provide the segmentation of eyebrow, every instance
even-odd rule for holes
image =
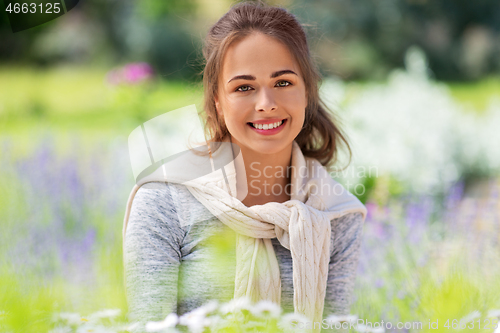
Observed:
[[[282,70],[274,72],[271,74],[270,78],[274,78],[285,74],[293,74],[298,76],[294,71],[287,69],[286,70]],[[238,75],[234,77],[227,82],[228,83],[234,80],[240,79],[249,80],[256,80],[255,76],[251,75],[247,75],[243,74],[245,75]]]

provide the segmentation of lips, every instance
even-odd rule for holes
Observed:
[[[260,124],[256,123],[248,123],[248,124],[257,129],[264,130],[270,130],[281,126],[286,120],[282,120],[271,123]]]

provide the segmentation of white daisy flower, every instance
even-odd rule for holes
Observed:
[[[479,311],[473,311],[473,312],[460,319],[459,326],[462,326],[473,321],[477,318],[480,318],[481,316],[481,315]]]
[[[120,315],[121,311],[120,309],[107,309],[105,310],[99,311],[94,313],[89,316],[89,321],[93,321],[104,318],[114,318]]]
[[[206,316],[211,313],[215,312],[218,309],[219,305],[218,301],[216,300],[211,300],[200,307],[194,310],[194,311],[198,311],[200,314],[204,314]]]
[[[251,308],[251,312],[257,317],[270,318],[279,318],[280,315],[282,310],[280,306],[275,303],[268,300],[261,300],[263,301],[259,301],[256,305]]]
[[[67,324],[71,326],[76,325],[80,325],[85,322],[87,321],[87,320],[83,318],[77,313],[62,312],[55,315],[54,318],[55,321],[60,320],[64,321]]]
[[[156,332],[164,330],[169,328],[173,328],[179,323],[179,319],[176,313],[169,313],[163,321],[159,321],[157,322],[153,321],[146,323],[145,328],[147,332]]]
[[[492,309],[494,310],[489,310],[488,313],[487,317],[489,318],[494,317],[499,317],[500,319],[500,309]]]
[[[306,332],[308,331],[307,327],[312,325],[310,320],[304,315],[296,313],[288,313],[283,315],[278,323],[278,327],[282,329],[285,332]]]
[[[250,311],[253,307],[249,298],[245,297],[241,297],[239,298],[235,298],[230,301],[222,306],[221,306],[220,311],[223,315],[224,314],[246,310]]]
[[[206,323],[212,332],[216,332],[225,327],[229,324],[229,323],[220,316],[218,315],[213,315],[206,318]]]
[[[207,304],[207,306],[203,306],[194,310],[190,312],[186,313],[179,318],[179,324],[187,327],[191,333],[199,333],[203,332],[205,327],[208,327],[211,323],[210,318],[206,318],[207,314],[214,310],[213,304]]]

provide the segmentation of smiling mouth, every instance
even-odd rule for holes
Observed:
[[[281,121],[269,124],[255,124],[250,122],[246,123],[257,129],[264,130],[268,130],[276,128],[282,126],[286,121],[286,119],[281,120]]]

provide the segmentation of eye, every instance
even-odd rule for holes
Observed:
[[[291,83],[290,82],[285,80],[280,80],[282,81],[278,81],[277,85],[280,87],[285,87],[291,85]],[[285,83],[285,85],[280,85],[283,83]]]
[[[244,92],[246,92],[250,90],[250,86],[246,85],[244,85],[239,87],[235,90],[237,91]],[[248,88],[246,89],[241,89],[243,88]]]

